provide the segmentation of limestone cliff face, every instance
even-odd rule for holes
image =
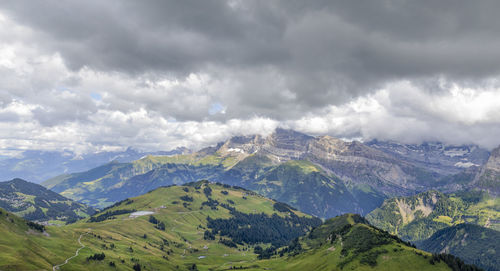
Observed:
[[[319,166],[328,172],[341,178],[352,186],[368,186],[389,196],[410,194],[414,191],[425,190],[426,186],[422,184],[422,179],[433,175],[425,174],[425,170],[419,168],[407,162],[397,159],[389,154],[356,141],[349,142],[328,136],[313,137],[291,130],[277,129],[274,133],[266,137],[258,136],[235,137],[219,145],[216,152],[224,156],[231,155],[240,161],[251,155],[258,155],[268,157],[275,165],[291,160],[307,160]]]
[[[500,147],[498,147],[492,151],[490,156],[486,164],[482,167],[480,171],[476,177],[473,184],[472,183],[472,188],[484,190],[495,196],[500,196]]]
[[[480,167],[486,163],[490,154],[487,150],[481,148],[475,145],[448,145],[437,142],[432,143],[426,142],[419,144],[406,144],[390,141],[385,141],[374,140],[365,143],[366,145],[391,155],[399,160],[408,162],[416,166],[427,169],[442,175],[447,175],[460,173],[465,169],[473,167]]]
[[[485,169],[489,170],[493,170],[499,172],[500,172],[500,147],[498,147],[492,151],[488,160],[485,166]]]

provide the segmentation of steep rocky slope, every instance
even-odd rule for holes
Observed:
[[[474,186],[479,189],[485,190],[495,196],[500,196],[500,146],[492,151],[490,156],[487,162],[481,169],[474,180]]]
[[[485,164],[489,156],[489,152],[486,150],[474,145],[463,145],[459,146],[447,145],[437,142],[425,142],[421,144],[406,144],[390,141],[371,140],[365,144],[371,147],[377,149],[396,157],[401,160],[406,161],[423,168],[445,175],[457,174],[466,168],[475,167],[479,167]]]
[[[420,241],[428,238],[437,231],[446,227],[466,222],[489,227],[493,229],[500,230],[500,199],[491,197],[486,192],[464,192],[453,194],[445,194],[435,191],[428,191],[414,196],[406,197],[398,197],[386,200],[381,206],[367,215],[367,219],[374,225],[391,233],[397,235],[406,240],[415,241]]]

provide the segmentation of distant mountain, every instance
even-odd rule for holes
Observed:
[[[88,170],[101,165],[112,161],[125,162],[133,161],[139,159],[144,156],[152,154],[157,155],[170,155],[186,153],[190,151],[184,148],[179,148],[171,151],[147,152],[140,151],[130,148],[125,151],[119,152],[103,152],[80,155],[67,151],[62,152],[48,151],[40,151],[30,150],[22,152],[20,157],[0,156],[0,179],[5,180],[16,178],[20,178],[39,183],[49,178],[57,176],[66,173],[78,172]]]
[[[124,200],[90,217],[70,225],[42,227],[28,222],[0,209],[0,248],[0,270],[57,270],[58,264],[62,270],[232,270],[237,269],[254,270],[477,270],[463,264],[455,257],[434,257],[428,253],[412,247],[398,238],[371,226],[359,215],[349,214],[327,220],[323,225],[319,219],[300,212],[285,204],[268,199],[248,190],[223,184],[202,181],[181,186],[162,187],[140,196]],[[465,269],[452,269],[451,266],[459,266]]]
[[[96,207],[104,207],[127,197],[133,197],[161,186],[183,183],[206,179],[243,187],[285,202],[299,209],[321,217],[330,217],[348,212],[366,214],[380,205],[385,198],[396,196],[405,196],[432,189],[440,189],[447,192],[460,190],[469,187],[477,173],[478,167],[471,167],[455,174],[443,175],[439,172],[420,167],[414,159],[402,159],[392,154],[355,141],[349,142],[327,136],[313,137],[290,130],[277,129],[274,133],[265,137],[259,135],[234,137],[213,147],[206,148],[194,153],[169,156],[150,156],[128,163],[109,163],[85,172],[59,176],[45,181],[43,185],[65,196]]]
[[[474,180],[474,185],[476,188],[484,190],[495,196],[500,196],[500,146],[492,151],[490,156],[487,162],[481,169]]]
[[[474,264],[488,271],[496,271],[500,270],[500,242],[500,232],[472,224],[459,224],[454,226],[445,228],[438,231],[429,238],[417,244],[419,248],[430,252],[439,253],[448,253],[459,257],[470,264]]]
[[[112,162],[90,170],[85,172],[63,175],[50,179],[42,183],[42,185],[62,195],[95,207],[102,208],[129,197],[137,196],[159,187],[174,184],[179,184],[206,179],[205,177],[210,177],[212,172],[220,172],[221,170],[213,164],[207,165],[199,163],[193,164],[185,161],[185,159],[191,159],[193,155],[183,155],[179,157],[175,156],[148,156],[138,160],[128,163],[124,163]]]
[[[0,182],[0,207],[8,211],[25,218],[26,219],[41,222],[48,222],[52,223],[63,222],[73,222],[81,218],[87,217],[97,211],[93,208],[66,198],[40,185],[25,181],[21,179],[13,179],[12,181]]]
[[[428,238],[438,230],[457,224],[466,222],[485,226],[493,229],[500,230],[500,198],[494,198],[483,192],[476,191],[451,194],[445,194],[435,191],[428,191],[413,196],[405,197],[399,197],[388,199],[380,207],[369,213],[366,217],[374,226],[385,230],[400,237],[405,240],[413,241],[421,241]]]
[[[420,144],[404,144],[392,141],[385,141],[373,140],[365,143],[371,147],[380,150],[402,160],[443,175],[448,175],[457,174],[463,171],[463,169],[473,167],[480,167],[486,163],[490,155],[488,151],[475,145],[463,145],[457,146],[451,145],[447,145],[437,142],[427,142]]]

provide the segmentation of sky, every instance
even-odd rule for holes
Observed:
[[[99,1],[29,1],[7,0],[0,3],[0,154],[13,155],[20,150],[68,150],[81,153],[123,149],[129,146],[144,150],[167,150],[182,146],[195,149],[214,144],[235,135],[269,134],[277,127],[293,129],[313,135],[329,135],[342,138],[365,140],[376,139],[415,143],[439,141],[449,144],[475,144],[490,149],[500,145],[500,30],[500,1],[402,1],[384,0],[360,1],[251,1],[189,1]]]

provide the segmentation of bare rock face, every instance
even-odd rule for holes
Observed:
[[[485,169],[490,170],[492,170],[500,172],[500,147],[498,147],[492,151],[490,156],[485,166]]]
[[[498,147],[492,151],[490,156],[487,162],[481,169],[479,173],[476,177],[473,184],[473,188],[484,190],[489,192],[491,195],[498,196],[500,195],[500,147]]]
[[[437,142],[432,143],[428,142],[420,144],[404,144],[396,142],[373,140],[365,144],[371,147],[377,149],[393,156],[400,160],[408,162],[420,167],[424,168],[442,175],[456,174],[468,168],[475,167],[480,167],[486,163],[490,154],[487,150],[474,145],[460,145],[462,146],[447,145]]]
[[[416,167],[410,163],[397,159],[392,155],[376,149],[357,141],[348,142],[328,136],[314,137],[290,130],[277,129],[274,133],[266,137],[258,136],[235,137],[219,145],[217,152],[223,156],[230,155],[240,160],[255,154],[269,158],[275,165],[291,160],[306,160],[318,165],[329,173],[337,176],[352,185],[359,186],[369,186],[389,196],[396,195],[408,195],[415,191],[425,190],[425,186],[421,184],[421,174],[424,170]],[[432,174],[424,175],[425,178]]]

